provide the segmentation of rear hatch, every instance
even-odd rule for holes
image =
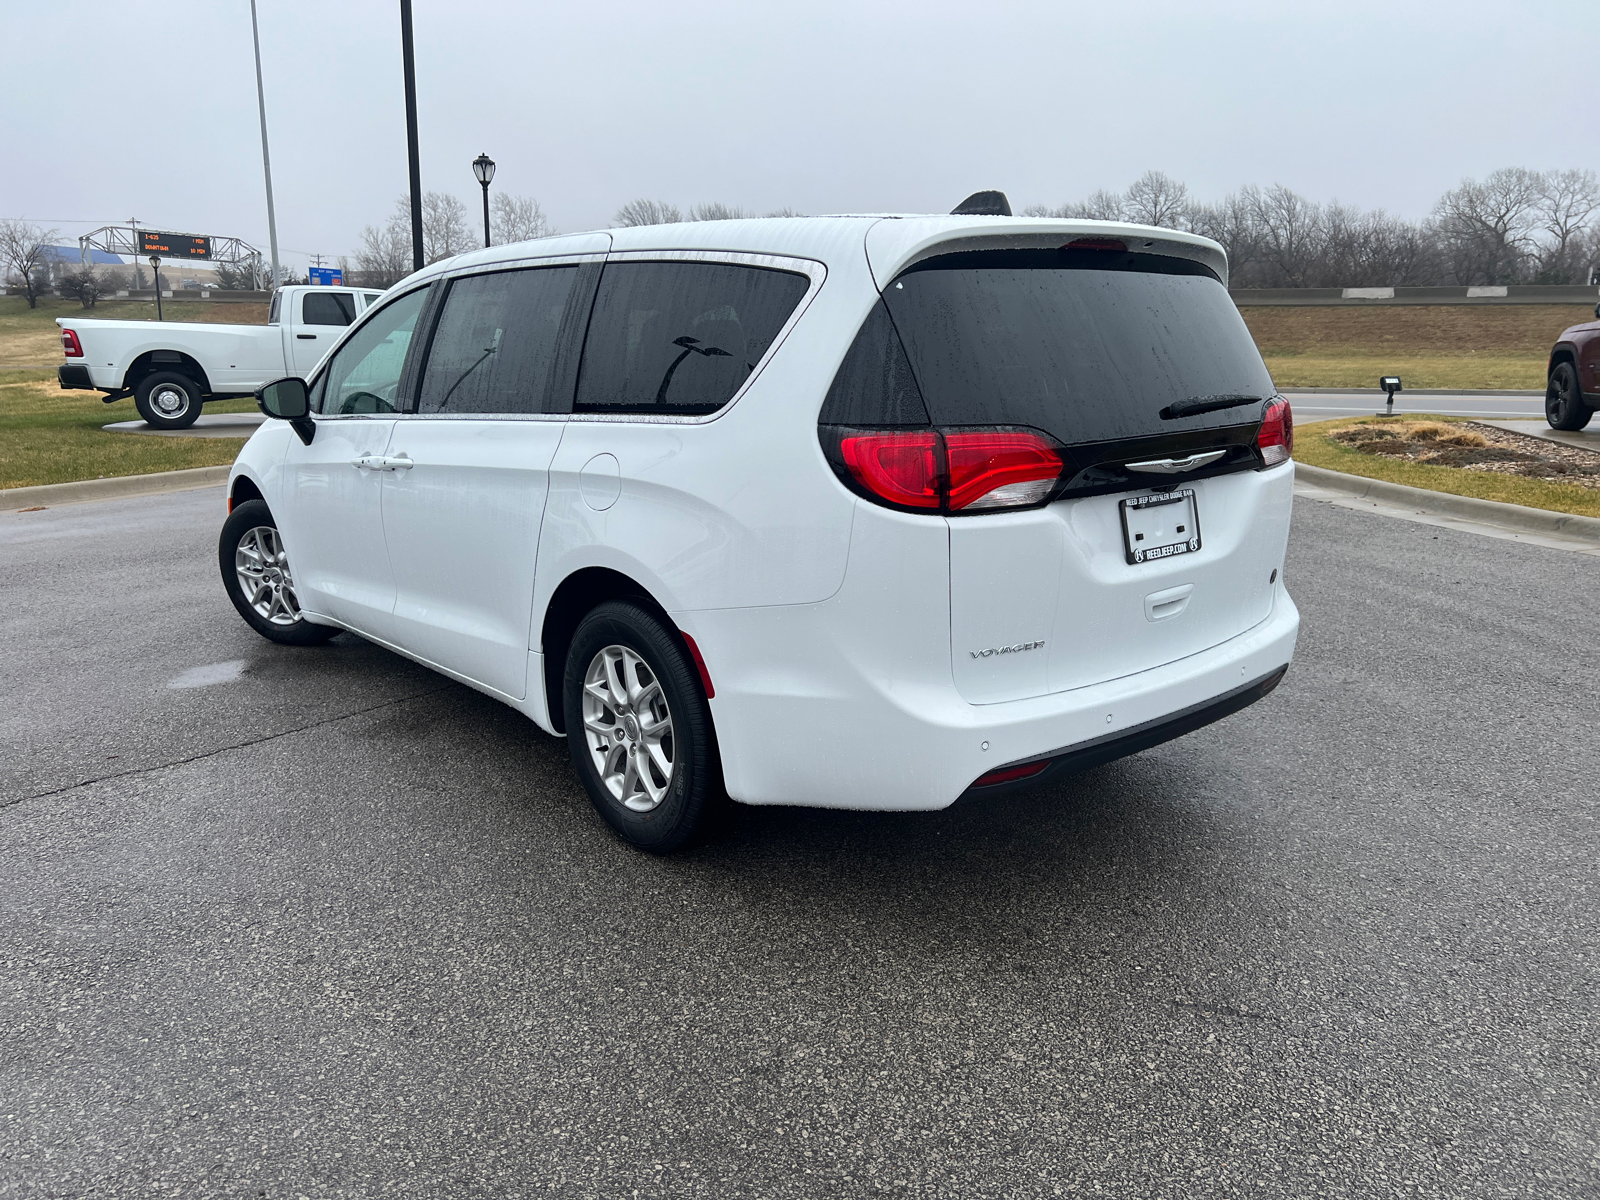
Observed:
[[[997,702],[1071,689],[1155,667],[1223,642],[1267,618],[1287,536],[1290,487],[1283,471],[1269,472],[1257,439],[1276,389],[1223,283],[1206,263],[1177,255],[1131,252],[1120,242],[1096,237],[1046,249],[973,250],[925,257],[886,283],[881,309],[868,319],[823,411],[823,441],[845,480],[861,492],[863,449],[874,445],[847,432],[877,426],[936,431],[931,471],[940,472],[950,541],[952,667],[958,689],[969,702]],[[1006,454],[1020,463],[1036,444],[1061,460],[1051,480],[1000,487],[973,507],[961,509],[956,496],[983,490]],[[963,494],[961,454],[968,442],[986,465]],[[888,380],[895,397],[862,405],[861,379]],[[867,368],[850,360],[900,354],[905,360]],[[863,408],[890,412],[887,423]]]

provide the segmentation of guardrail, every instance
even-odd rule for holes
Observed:
[[[1512,304],[1583,305],[1593,306],[1600,298],[1600,288],[1595,285],[1506,285],[1489,287],[1424,287],[1231,289],[1230,293],[1238,307],[1270,306],[1464,305]]]

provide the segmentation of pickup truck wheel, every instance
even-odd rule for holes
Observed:
[[[293,645],[316,645],[338,634],[339,629],[311,624],[301,613],[290,566],[274,519],[265,501],[253,500],[235,506],[224,525],[219,542],[219,565],[228,596],[242,617],[261,635],[275,642]]]
[[[1562,362],[1550,373],[1545,401],[1547,422],[1554,429],[1565,431],[1579,431],[1587,426],[1594,411],[1584,403],[1576,371],[1571,363]]]
[[[152,428],[167,430],[183,429],[193,425],[201,412],[201,388],[190,376],[175,372],[155,372],[145,377],[135,388],[135,401],[138,412]]]

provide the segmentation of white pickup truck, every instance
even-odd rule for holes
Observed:
[[[382,294],[375,290],[320,286],[285,286],[272,295],[267,326],[225,324],[57,318],[66,360],[57,370],[61,388],[100,390],[107,404],[131,395],[142,418],[155,429],[182,429],[196,422],[203,402],[251,394],[258,386],[284,376],[305,377],[350,324]]]

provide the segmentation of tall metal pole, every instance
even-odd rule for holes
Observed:
[[[490,183],[482,182],[484,230],[485,248],[491,246],[491,235],[489,201],[488,192]]]
[[[258,99],[258,106],[263,156],[271,265],[271,278],[268,291],[276,288],[280,279],[278,250],[266,120],[257,16],[256,0],[251,0],[251,12]]]
[[[405,101],[406,111],[409,169],[409,178],[414,270],[420,270],[425,265],[422,220],[422,202],[418,140],[412,16],[411,0],[400,0]]]

